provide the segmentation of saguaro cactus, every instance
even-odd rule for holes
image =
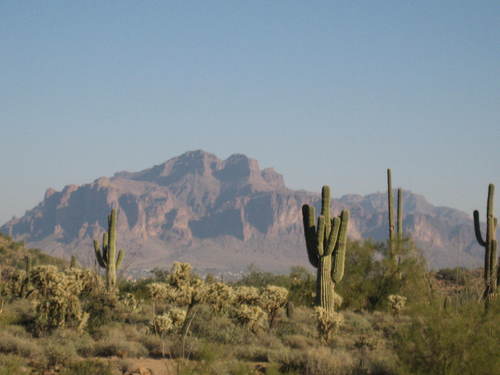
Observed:
[[[315,224],[315,207],[307,204],[302,207],[305,238],[309,261],[317,269],[316,292],[316,305],[320,306],[329,312],[334,312],[334,286],[342,280],[344,273],[347,229],[349,218],[349,212],[344,209],[338,217],[330,218],[330,187],[325,185],[322,189],[322,204],[321,213]]]
[[[389,231],[389,250],[392,257],[393,253],[393,244],[397,238],[398,243],[403,239],[403,204],[402,189],[398,187],[397,210],[397,227],[395,227],[394,220],[394,201],[393,197],[392,184],[391,169],[387,169],[388,200]],[[396,228],[397,237],[395,235],[395,230]]]
[[[474,226],[476,238],[480,245],[485,248],[484,267],[484,279],[485,285],[484,298],[487,300],[496,293],[500,272],[497,268],[497,246],[496,235],[497,219],[494,215],[494,194],[495,186],[490,183],[488,188],[487,207],[486,237],[484,240],[481,232],[478,209],[473,212],[474,220]]]
[[[98,241],[94,239],[94,248],[97,261],[100,267],[106,269],[106,283],[108,291],[114,290],[116,286],[116,272],[122,261],[124,256],[124,252],[121,248],[116,257],[116,209],[112,209],[110,215],[108,215],[108,231],[103,234],[102,247],[100,247]]]

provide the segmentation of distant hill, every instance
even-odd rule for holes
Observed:
[[[37,249],[29,249],[25,247],[23,243],[14,241],[8,236],[2,235],[0,232],[0,266],[10,266],[18,268],[25,268],[25,257],[29,256],[33,264],[37,265],[44,264],[54,265],[62,267],[67,263],[63,260],[46,254]]]
[[[51,254],[67,257],[75,253],[84,264],[93,262],[91,239],[100,237],[106,225],[106,217],[112,206],[119,209],[118,223],[119,243],[126,251],[129,270],[139,270],[165,265],[175,260],[192,262],[199,270],[234,271],[245,269],[250,263],[269,271],[285,271],[292,265],[307,264],[302,230],[301,207],[303,203],[312,203],[319,207],[319,194],[287,189],[282,175],[270,168],[261,170],[257,161],[239,153],[222,160],[212,154],[199,150],[186,153],[140,172],[120,172],[111,177],[102,177],[89,184],[67,186],[61,191],[48,189],[42,202],[22,217],[10,221],[1,227],[1,231]],[[471,217],[459,210],[431,205],[423,196],[404,191],[404,228],[418,243],[432,267],[454,266],[458,263],[469,266],[475,266],[481,263],[483,251],[475,242]],[[335,213],[346,207],[351,211],[349,234],[352,239],[367,238],[384,241],[387,236],[386,192],[367,195],[347,195],[333,201]]]

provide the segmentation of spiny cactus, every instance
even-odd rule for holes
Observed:
[[[329,341],[333,333],[334,333],[342,326],[344,322],[344,318],[342,314],[330,311],[327,310],[321,307],[317,306],[314,310],[315,315],[317,323],[317,327],[320,339],[326,343]]]
[[[267,285],[261,292],[261,297],[259,301],[259,306],[267,313],[269,321],[269,328],[272,329],[276,318],[278,313],[287,303],[288,295],[289,293],[287,289],[282,287],[271,285]]]
[[[63,272],[58,271],[56,266],[40,266],[34,268],[32,272],[33,295],[36,311],[35,324],[35,328],[38,333],[46,332],[56,328],[73,327],[82,330],[85,326],[90,315],[83,310],[79,297],[91,289],[99,287],[92,273],[87,270],[70,269]]]
[[[476,238],[480,245],[485,248],[484,267],[484,275],[485,289],[483,297],[487,300],[495,295],[500,276],[500,272],[497,268],[497,246],[496,235],[497,219],[494,215],[494,193],[495,187],[493,184],[489,184],[487,202],[487,212],[486,235],[484,240],[481,232],[478,209],[473,212],[474,220],[474,226]]]
[[[400,313],[402,309],[406,306],[407,298],[403,296],[395,294],[392,294],[388,296],[388,300],[391,310],[392,314],[395,316],[399,316]]]
[[[334,286],[343,279],[346,247],[346,238],[349,215],[348,210],[343,210],[338,217],[330,218],[330,187],[325,185],[322,189],[322,204],[321,213],[317,220],[317,224],[315,224],[315,207],[307,204],[302,206],[305,239],[309,260],[312,265],[317,268],[316,293],[316,305],[320,306],[329,312],[334,312]]]
[[[215,311],[219,313],[225,312],[230,306],[233,302],[235,298],[235,294],[232,287],[224,283],[220,282],[214,282],[208,284],[207,288],[206,299],[206,303]]]
[[[391,169],[387,169],[387,175],[388,197],[388,208],[389,230],[389,251],[392,257],[394,252],[393,245],[397,239],[397,244],[401,242],[403,238],[403,204],[402,189],[398,187],[397,206],[397,227],[395,227],[394,220],[394,201],[393,197],[392,184]],[[397,238],[395,234],[396,229]]]
[[[243,304],[234,307],[232,312],[232,316],[234,320],[243,326],[245,326],[253,332],[256,333],[263,325],[268,315],[258,306]]]
[[[113,291],[116,287],[116,273],[124,257],[124,251],[120,249],[116,257],[116,209],[112,209],[111,213],[108,217],[108,231],[103,234],[102,246],[100,248],[98,241],[94,239],[94,248],[97,261],[100,267],[106,269],[106,283],[108,291]]]

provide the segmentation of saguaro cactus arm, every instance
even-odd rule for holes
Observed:
[[[316,239],[315,210],[314,206],[304,204],[302,208],[304,229],[304,233],[305,237],[308,256],[310,262],[313,267],[317,267],[319,259],[316,250]]]
[[[106,264],[103,257],[97,240],[94,240],[94,247],[96,258],[98,263],[101,268],[106,268]]]
[[[120,268],[119,267],[121,264],[124,257],[124,250],[122,249],[120,249],[118,253],[117,259],[116,262],[116,268]]]
[[[397,231],[398,239],[400,242],[403,238],[403,193],[401,188],[398,188],[397,210]]]
[[[343,210],[341,214],[341,220],[340,229],[333,256],[332,279],[335,283],[339,283],[343,278],[344,274],[345,262],[345,258],[347,238],[347,230],[349,218],[349,213],[347,210]]]
[[[475,235],[477,240],[481,247],[482,246],[486,246],[486,242],[482,237],[482,235],[480,225],[479,213],[477,209],[473,212],[474,224]]]

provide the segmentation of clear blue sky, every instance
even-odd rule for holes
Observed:
[[[0,151],[2,181],[0,185],[0,223],[40,202],[47,187],[61,188],[68,183],[82,184],[120,170],[141,170],[189,150],[204,149],[224,158],[233,153],[244,153],[283,173],[289,187],[318,191],[324,182],[333,186],[335,196],[353,192],[363,194],[385,190],[385,168],[392,167],[394,184],[424,195],[433,203],[470,211],[479,208],[484,219],[487,183],[497,183],[497,212],[500,217],[500,1],[426,1],[420,0],[370,1],[278,1],[33,1],[1,0],[0,5]]]

